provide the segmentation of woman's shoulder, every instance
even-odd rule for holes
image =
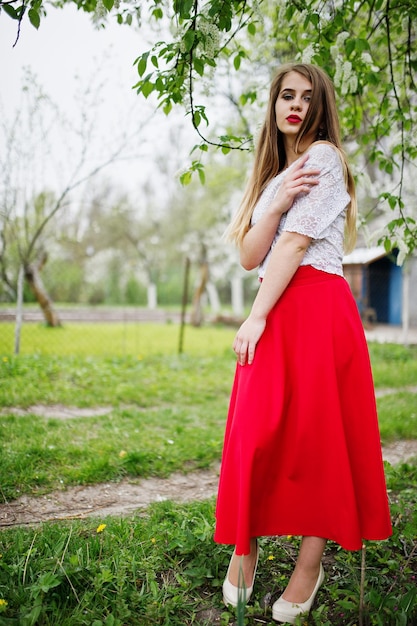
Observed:
[[[328,141],[320,140],[321,141],[316,141],[311,144],[306,153],[316,156],[335,157],[342,158],[341,151],[335,145]]]
[[[327,141],[316,141],[308,148],[307,152],[310,156],[308,166],[312,167],[315,166],[323,167],[324,166],[327,171],[334,171],[338,170],[341,172],[345,172],[346,166],[346,160],[342,151],[332,143]]]

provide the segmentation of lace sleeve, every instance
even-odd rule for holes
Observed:
[[[350,201],[350,197],[346,190],[343,173],[343,167],[338,154],[335,149],[325,143],[311,147],[308,160],[305,167],[306,171],[315,168],[320,169],[319,182],[308,194],[300,194],[294,202],[286,217],[282,230],[299,233],[310,237],[314,240],[323,239],[328,235],[328,229],[337,218],[346,208]]]

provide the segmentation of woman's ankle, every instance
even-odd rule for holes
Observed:
[[[236,555],[234,551],[232,556],[228,574],[230,583],[237,587],[242,587],[242,574],[247,588],[253,585],[253,581],[257,560],[257,542],[256,538],[251,539],[250,554],[246,555]]]
[[[312,593],[319,577],[321,569],[321,562],[317,566],[313,565],[306,567],[295,566],[296,567],[282,596],[286,601],[300,604],[308,600]]]

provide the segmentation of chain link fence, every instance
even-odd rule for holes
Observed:
[[[139,285],[135,287],[140,303],[132,303],[132,284],[129,288],[130,297],[113,281],[114,292],[110,300],[117,300],[117,292],[122,302],[108,304],[103,296],[98,303],[84,303],[76,302],[53,305],[60,324],[55,328],[48,327],[39,304],[34,301],[29,292],[25,289],[22,310],[22,326],[19,333],[19,317],[15,303],[0,303],[0,353],[6,356],[17,352],[22,354],[139,355],[150,349],[149,324],[158,324],[161,348],[171,352],[181,351],[180,341],[181,323],[190,322],[195,315],[195,304],[196,292],[200,295],[201,322],[216,321],[223,323],[239,323],[239,316],[233,315],[231,303],[233,299],[229,280],[225,280],[215,287],[215,294],[218,299],[215,315],[210,302],[207,285],[199,282],[199,273],[195,271],[188,277],[187,293],[185,289],[185,269],[179,268],[174,284],[154,285],[154,296],[147,295],[153,302],[152,307],[146,306],[146,287]],[[370,329],[381,324],[396,327],[403,325],[405,311],[408,311],[408,323],[411,328],[417,328],[417,259],[404,268],[397,266],[393,260],[383,255],[371,262],[356,262],[357,258],[344,266],[345,274],[356,300],[365,328]],[[247,307],[252,300],[256,287],[256,278],[252,277],[242,280],[242,303]],[[55,294],[53,286],[59,282],[55,276],[50,284]],[[44,286],[49,289],[48,276]]]

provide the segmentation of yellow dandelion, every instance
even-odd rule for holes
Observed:
[[[274,560],[275,558],[275,556],[271,554],[267,557],[267,560]]]
[[[106,527],[106,524],[101,524],[97,527],[96,532],[99,533],[103,532]]]
[[[156,543],[156,539],[157,538],[153,537],[152,536],[151,541],[154,545]]]
[[[287,539],[289,540],[294,536],[291,535],[287,535]]]
[[[2,359],[4,363],[8,362],[8,358],[7,357],[3,357],[3,359]]]
[[[5,608],[8,604],[9,603],[5,600],[1,598],[0,599],[0,608],[3,607]]]
[[[119,457],[121,458],[125,458],[123,457],[127,456],[127,452],[125,450],[121,450],[119,453]]]

